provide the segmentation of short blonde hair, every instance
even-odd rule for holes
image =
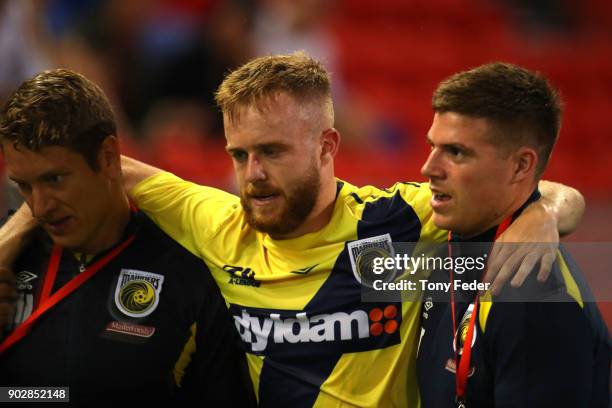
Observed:
[[[227,75],[215,94],[215,100],[222,113],[231,120],[235,118],[237,111],[242,107],[257,103],[267,97],[271,96],[277,92],[285,92],[300,101],[315,100],[322,100],[331,107],[331,82],[329,74],[320,62],[316,61],[304,52],[300,51],[287,55],[275,55],[256,58],[243,65]]]

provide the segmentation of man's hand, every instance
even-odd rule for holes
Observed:
[[[555,260],[559,242],[559,235],[574,231],[583,215],[585,206],[583,196],[576,190],[556,183],[546,182],[541,182],[542,199],[528,206],[523,212],[498,239],[492,249],[488,267],[484,282],[493,282],[490,289],[492,295],[497,295],[511,277],[511,286],[520,287],[539,262],[540,266],[536,278],[542,282],[548,278]]]
[[[25,248],[29,241],[31,233],[39,225],[37,220],[33,218],[30,210],[24,203],[8,220],[0,229],[0,268],[4,268],[10,270],[18,256]]]
[[[512,277],[511,286],[520,287],[539,261],[540,265],[537,277],[539,281],[545,281],[548,277],[552,268],[559,242],[559,235],[555,218],[541,206],[530,205],[522,214],[496,241],[492,249],[484,282],[493,282],[490,288],[491,295],[497,295]]]
[[[2,333],[7,324],[12,320],[15,309],[14,303],[17,295],[15,284],[15,276],[11,269],[18,256],[25,247],[29,241],[31,232],[37,227],[38,223],[32,216],[28,207],[24,204],[0,229],[0,333]]]
[[[15,280],[13,272],[6,268],[0,266],[0,340],[2,332],[7,325],[11,323],[15,310],[15,301],[17,297],[17,293],[15,285]]]

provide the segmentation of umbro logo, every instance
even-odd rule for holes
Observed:
[[[35,274],[31,272],[25,270],[20,272],[16,275],[16,285],[18,290],[32,290],[32,285],[30,282],[39,277]]]
[[[425,310],[428,311],[434,306],[433,302],[432,297],[427,297],[425,301],[424,306]]]
[[[315,265],[308,267],[303,268],[291,271],[291,273],[298,274],[307,274],[317,266],[320,264],[315,264]]]

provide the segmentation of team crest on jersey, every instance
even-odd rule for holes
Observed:
[[[31,290],[33,289],[31,282],[39,277],[38,275],[25,270],[18,273],[15,278],[16,280],[16,286],[18,291]]]
[[[129,317],[140,318],[150,315],[157,307],[165,276],[153,273],[128,269],[122,269],[120,273],[115,291],[115,304],[120,311]]]
[[[349,254],[352,270],[357,281],[361,284],[371,286],[374,280],[381,279],[384,281],[392,281],[395,277],[394,271],[389,271],[382,275],[373,274],[373,263],[375,258],[386,258],[395,256],[395,252],[392,243],[391,237],[388,233],[386,234],[367,238],[351,242],[347,245]]]
[[[453,349],[460,355],[462,354],[463,350],[464,343],[466,339],[472,313],[474,309],[474,305],[472,302],[468,307],[462,318],[456,333],[455,334],[455,339],[453,342]],[[471,346],[473,347],[475,343],[477,335],[477,331],[475,327],[472,337],[472,342]]]

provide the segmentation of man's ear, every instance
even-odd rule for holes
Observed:
[[[320,141],[321,145],[321,162],[324,163],[331,161],[336,155],[339,149],[341,138],[340,133],[334,128],[330,128],[323,131],[321,135]]]
[[[537,153],[532,147],[523,146],[513,153],[514,167],[513,177],[512,182],[521,182],[526,179],[535,180],[535,175],[538,162],[538,157]]]
[[[114,177],[120,177],[121,173],[120,150],[118,138],[112,135],[106,137],[102,143],[98,157],[98,162],[101,170],[105,171],[110,175]]]

